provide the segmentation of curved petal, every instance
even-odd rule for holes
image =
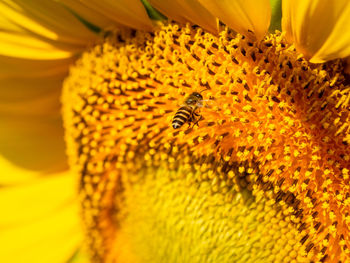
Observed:
[[[176,21],[182,23],[186,23],[184,22],[188,21],[184,16],[182,12],[183,11],[178,1],[165,0],[148,0],[149,3],[165,15],[170,18]]]
[[[12,117],[20,116],[27,117],[58,117],[60,114],[60,97],[62,81],[64,76],[53,76],[38,78],[8,78],[0,79],[0,89],[1,93],[0,100],[0,115]]]
[[[30,59],[41,59],[39,60],[48,59],[46,60],[55,59],[62,59],[71,57],[72,53],[76,53],[80,51],[80,48],[76,47],[60,45],[59,43],[55,43],[52,41],[44,41],[34,37],[32,35],[20,34],[12,32],[0,32],[0,55],[4,55],[9,56]]]
[[[96,35],[92,32],[83,24],[66,8],[61,4],[56,1],[36,0],[32,1],[20,0],[4,0],[1,5],[1,15],[23,30],[27,30],[40,36],[49,39],[57,41],[85,46],[86,42],[96,37]]]
[[[17,186],[0,188],[0,205],[2,208],[2,215],[0,219],[0,245],[1,249],[0,258],[0,262],[11,262],[15,263],[30,262],[51,262],[56,263],[66,262],[76,250],[81,240],[81,230],[79,224],[79,218],[78,205],[76,193],[76,181],[74,176],[67,172],[44,178],[37,178],[29,183]]]
[[[0,179],[0,186],[2,187],[8,185],[17,184],[29,181],[39,177],[40,173],[33,171],[21,168],[15,165],[9,161],[1,155],[0,156],[0,166],[2,175],[11,175],[9,176],[1,176]]]
[[[70,6],[75,12],[81,16],[86,19],[92,19],[92,23],[100,24],[104,28],[109,25],[109,22],[100,18],[102,16],[111,21],[114,25],[122,25],[133,28],[137,29],[146,30],[152,30],[152,24],[142,3],[138,0],[84,0],[80,1],[68,0],[63,1]],[[97,15],[97,18],[91,18],[95,15]]]
[[[88,253],[85,248],[80,248],[71,259],[67,262],[65,263],[89,263],[90,261],[90,257]]]
[[[94,25],[102,29],[107,29],[113,27],[118,26],[122,27],[122,25],[117,23],[111,19],[110,19],[103,14],[93,9],[88,7],[83,3],[81,1],[73,0],[60,0],[61,4],[62,3],[85,20]]]
[[[64,76],[68,71],[69,66],[72,65],[75,60],[75,57],[70,57],[61,59],[43,60],[20,59],[15,57],[0,56],[0,79],[4,79],[7,78],[12,79],[16,79],[15,83],[20,78],[40,78],[57,75]],[[32,93],[34,90],[33,89],[29,91],[26,87],[20,92]],[[6,91],[2,90],[1,92],[15,92],[12,90],[6,89]],[[48,88],[47,86],[43,87],[44,88]]]
[[[69,57],[82,50],[92,41],[98,36],[91,31],[77,18],[61,4],[55,1],[35,0],[36,1],[14,0],[6,0],[0,2],[0,17],[2,17],[0,21],[0,55],[4,55],[22,58],[35,59],[59,59]]]
[[[350,13],[350,2],[347,0],[332,1],[330,0],[326,1],[320,0],[311,1],[297,0],[293,1],[285,0],[282,5],[282,29],[286,32],[286,36],[289,41],[294,43],[299,52],[303,53],[312,62],[319,63],[338,58],[343,58],[350,55],[350,25],[349,21]]]
[[[49,215],[65,207],[69,204],[75,202],[77,191],[77,178],[69,171],[52,174],[49,176],[42,177],[40,172],[32,172],[24,170],[6,163],[0,155],[0,160],[2,173],[9,173],[20,176],[27,173],[29,180],[3,181],[3,178],[0,179],[1,184],[6,183],[8,186],[0,188],[0,205],[2,209],[2,215],[0,218],[0,229],[14,227],[20,224],[26,224]]]
[[[262,39],[265,35],[270,25],[271,13],[270,0],[253,1],[255,0],[224,0],[220,1],[210,0],[199,0],[200,3],[210,11],[213,15],[217,17],[227,25],[237,32],[241,34],[246,35],[248,30],[253,31],[258,39]]]
[[[174,0],[176,1],[168,0],[149,0],[150,3],[157,9],[167,16],[179,22],[185,23],[183,22],[189,21],[200,26],[213,33],[217,33],[217,21],[215,17],[204,7],[196,0]]]
[[[5,157],[18,166],[28,169],[50,172],[67,168],[67,162],[65,154],[64,142],[63,138],[64,134],[60,118],[35,118],[21,117],[3,118],[1,115],[1,128],[0,151]],[[11,176],[10,174],[4,175],[2,176]]]
[[[28,169],[32,169],[44,171],[49,171],[67,168],[63,136],[64,134],[61,120],[59,99],[63,75],[44,78],[8,78],[0,79],[0,89],[1,93],[0,100],[0,151],[3,155],[14,163]]]
[[[12,1],[5,0],[0,3],[1,22],[0,27],[0,55],[0,89],[1,93],[0,100],[0,153],[16,165],[29,169],[51,172],[67,168],[63,136],[63,129],[60,114],[60,106],[59,101],[62,82],[68,70],[69,65],[74,61],[74,53],[83,50],[89,40],[93,40],[97,36],[91,32],[70,12],[60,4],[54,1],[45,1],[41,0],[29,1],[18,0]]]

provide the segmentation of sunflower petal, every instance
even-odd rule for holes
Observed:
[[[5,0],[1,5],[1,14],[14,24],[21,28],[42,37],[56,41],[78,45],[85,46],[87,41],[96,38],[96,35],[86,27],[66,8],[61,4],[56,1],[36,0],[32,1],[20,0],[12,1],[14,0]]]
[[[0,102],[0,117],[1,121],[0,136],[0,150],[1,154],[14,163],[24,168],[45,171],[49,171],[66,168],[66,160],[63,135],[64,134],[60,114],[60,105],[59,101],[63,75],[59,75],[45,78],[8,78],[0,79],[0,89],[1,93]]]
[[[246,35],[248,30],[253,31],[258,39],[262,39],[265,35],[268,29],[270,24],[271,14],[270,1],[268,0],[257,1],[253,0],[224,0],[220,1],[210,0],[199,0],[200,3],[210,11],[213,15],[217,17],[227,25],[237,32]]]
[[[65,262],[70,258],[81,242],[81,237],[79,227],[77,220],[78,216],[77,209],[74,207],[68,207],[58,212],[35,223],[23,225],[17,228],[1,231],[0,242],[2,252],[0,256],[1,262],[21,263],[25,262],[48,263],[60,263]]]
[[[0,262],[46,262],[60,263],[67,261],[76,250],[81,240],[81,231],[79,226],[78,205],[75,193],[76,186],[74,176],[69,173],[64,173],[44,178],[39,178],[30,183],[18,186],[8,187],[2,188],[0,192],[0,203],[3,212],[0,221],[0,245],[1,249]]]
[[[101,27],[105,28],[111,25],[116,26],[124,25],[125,26],[137,29],[146,30],[152,30],[152,24],[142,3],[138,0],[96,0],[84,1],[64,0],[64,3],[68,4],[69,7],[73,8],[74,12],[86,19],[90,22],[95,23]],[[101,20],[101,16],[105,18]],[[97,18],[93,18],[94,15]]]
[[[63,136],[64,134],[60,118],[29,118],[25,116],[21,117],[13,117],[3,118],[1,115],[1,129],[0,150],[1,154],[15,164],[23,168],[48,172],[50,172],[67,168]],[[4,176],[11,176],[11,174],[1,175]]]
[[[55,76],[51,76],[38,78],[20,78],[22,77],[14,78],[8,78],[0,79],[0,89],[1,93],[0,102],[0,116],[2,115],[12,117],[20,116],[31,117],[36,117],[40,116],[47,117],[56,117],[60,115],[60,97],[61,87],[64,75],[59,75]]]
[[[173,1],[169,0],[168,1],[160,0],[148,0],[148,1],[150,4],[161,12],[168,17],[176,21],[182,23],[186,23],[184,22],[188,21],[183,15],[183,11],[180,5],[177,0]]]
[[[75,13],[90,23],[102,29],[106,29],[117,26],[122,26],[121,24],[117,24],[116,22],[93,9],[88,7],[83,3],[81,1],[73,0],[60,0],[61,4],[62,3]]]
[[[87,249],[81,248],[79,249],[78,249],[72,258],[67,262],[65,263],[90,263],[90,256],[86,250]]]
[[[350,13],[350,3],[348,0],[330,1],[311,1],[297,0],[295,1],[285,0],[282,5],[283,18],[282,19],[282,29],[286,32],[286,36],[289,41],[294,43],[299,52],[303,53],[312,62],[319,63],[338,58],[343,58],[350,55],[350,25],[349,21]]]
[[[17,184],[29,181],[40,176],[40,173],[33,171],[21,168],[15,165],[0,155],[0,166],[2,175],[0,178],[0,186],[3,187],[3,186]],[[6,175],[6,174],[11,176],[3,176]]]
[[[0,56],[0,82],[6,78],[15,82],[16,84],[19,78],[39,78],[48,77],[56,75],[62,76],[67,74],[69,66],[73,64],[75,57],[71,57],[62,59],[42,60],[20,59],[20,58],[4,56]],[[24,86],[21,92],[25,92],[27,95],[35,91],[36,88],[43,88],[48,89],[48,86],[41,87],[37,86],[33,86],[31,90],[30,90]],[[17,96],[19,92],[6,88],[1,90],[2,85],[1,83],[0,88],[3,96],[3,92],[9,92],[16,93]]]
[[[55,59],[62,59],[67,58],[72,56],[72,53],[77,53],[81,49],[77,48],[74,48],[57,44],[55,44],[51,41],[43,41],[32,36],[28,35],[4,32],[0,32],[0,55],[4,55],[9,56],[30,59],[48,59],[46,60]]]
[[[31,175],[30,180],[23,181],[18,184],[10,184],[7,186],[0,188],[0,205],[2,209],[2,215],[0,218],[0,229],[12,227],[22,224],[26,224],[32,221],[38,220],[63,208],[72,202],[76,197],[77,188],[76,177],[69,171],[52,174],[49,176],[39,176],[43,175],[36,171],[36,173],[24,170],[14,166],[6,165],[6,161],[0,156],[0,163],[7,166],[2,166],[2,174],[9,173],[20,176],[20,173],[24,174]],[[2,178],[1,179],[1,183],[3,183]]]
[[[18,1],[5,0],[0,2],[0,17],[2,17],[0,21],[0,55],[4,55],[22,58],[33,59],[59,59],[69,57],[85,48],[88,43],[94,40],[97,36],[85,26],[70,12],[63,6],[55,1],[36,0],[34,1],[16,0]]]
[[[151,4],[165,15],[177,21],[183,23],[189,21],[200,26],[213,33],[217,33],[217,21],[215,17],[202,5],[196,0],[174,0],[176,1],[168,0],[148,0]]]

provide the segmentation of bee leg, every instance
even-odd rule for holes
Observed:
[[[192,113],[187,122],[188,122],[188,128],[186,129],[190,129],[191,128],[191,124],[194,120],[194,118],[193,113]]]
[[[198,122],[203,118],[202,115],[199,114],[195,112],[193,112],[190,120],[190,124],[192,122],[194,123],[192,127],[193,128],[196,124],[199,128]]]
[[[196,125],[199,127],[198,122],[203,119],[202,115],[196,114],[196,116],[200,116],[199,117],[194,124],[193,127]]]

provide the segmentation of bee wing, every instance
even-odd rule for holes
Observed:
[[[216,106],[219,106],[217,102],[216,101],[211,99],[206,99],[208,100],[202,100],[203,104],[202,102],[202,107],[208,108],[212,108]]]

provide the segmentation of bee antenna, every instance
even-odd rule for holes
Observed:
[[[210,88],[207,88],[199,92],[200,94],[205,91],[209,89]]]

